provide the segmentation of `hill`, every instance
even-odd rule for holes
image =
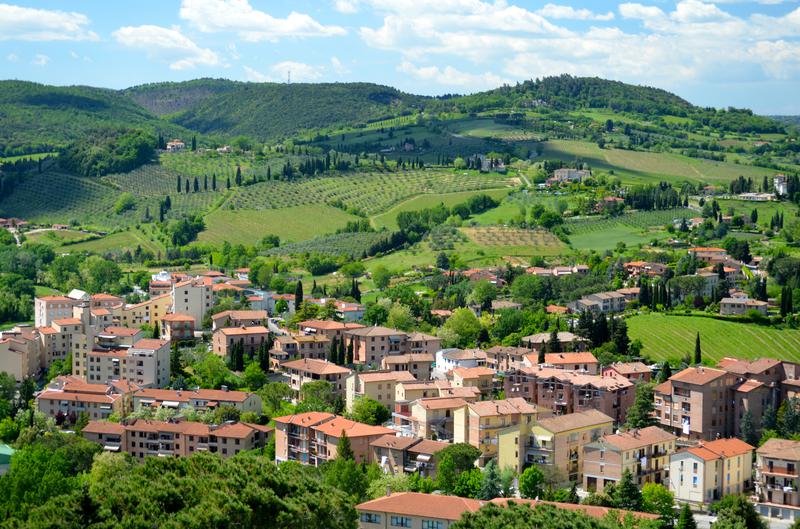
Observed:
[[[2,122],[0,129],[0,156],[10,156],[34,152],[46,152],[56,150],[98,129],[108,127],[139,127],[151,132],[162,131],[166,134],[190,133],[179,126],[160,119],[118,91],[82,86],[58,87],[23,81],[0,81],[0,118]]]
[[[241,83],[224,79],[214,79],[204,78],[185,82],[169,82],[140,85],[123,90],[122,93],[144,108],[156,115],[166,115],[176,113],[197,107],[209,98],[236,90]]]

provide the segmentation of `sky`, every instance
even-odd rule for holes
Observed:
[[[259,82],[376,82],[419,94],[469,93],[526,80],[564,73],[600,77],[663,88],[702,106],[751,108],[760,114],[800,114],[800,5],[797,0],[644,0],[636,2],[558,0],[554,3],[519,0],[85,0],[62,0],[4,3],[0,0],[0,77],[61,85],[77,84],[117,88],[146,83],[210,77]]]

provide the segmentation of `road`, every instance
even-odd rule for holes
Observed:
[[[708,529],[711,527],[711,523],[716,520],[716,517],[711,515],[694,513],[694,516],[698,529]],[[772,518],[766,519],[764,520],[768,521],[770,529],[789,529],[793,525],[791,521]]]

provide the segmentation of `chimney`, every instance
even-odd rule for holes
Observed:
[[[388,485],[386,487],[386,495],[387,497],[391,496],[391,487],[392,486]]]

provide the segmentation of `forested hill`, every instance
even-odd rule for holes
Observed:
[[[197,107],[209,98],[237,90],[243,84],[232,80],[203,78],[185,82],[169,82],[145,84],[129,88],[121,92],[137,103],[151,112],[158,115],[172,114]]]
[[[366,83],[322,83],[316,84],[238,83],[236,88],[201,101],[198,105],[173,116],[173,121],[186,127],[204,133],[214,133],[234,135],[247,135],[260,140],[265,140],[291,136],[299,131],[363,123],[373,120],[394,116],[420,107],[427,98],[406,94],[390,87]]]
[[[56,150],[97,130],[105,128],[138,127],[152,131],[160,130],[167,134],[187,133],[180,126],[163,121],[118,91],[82,86],[58,87],[23,81],[0,81],[0,156]]]

